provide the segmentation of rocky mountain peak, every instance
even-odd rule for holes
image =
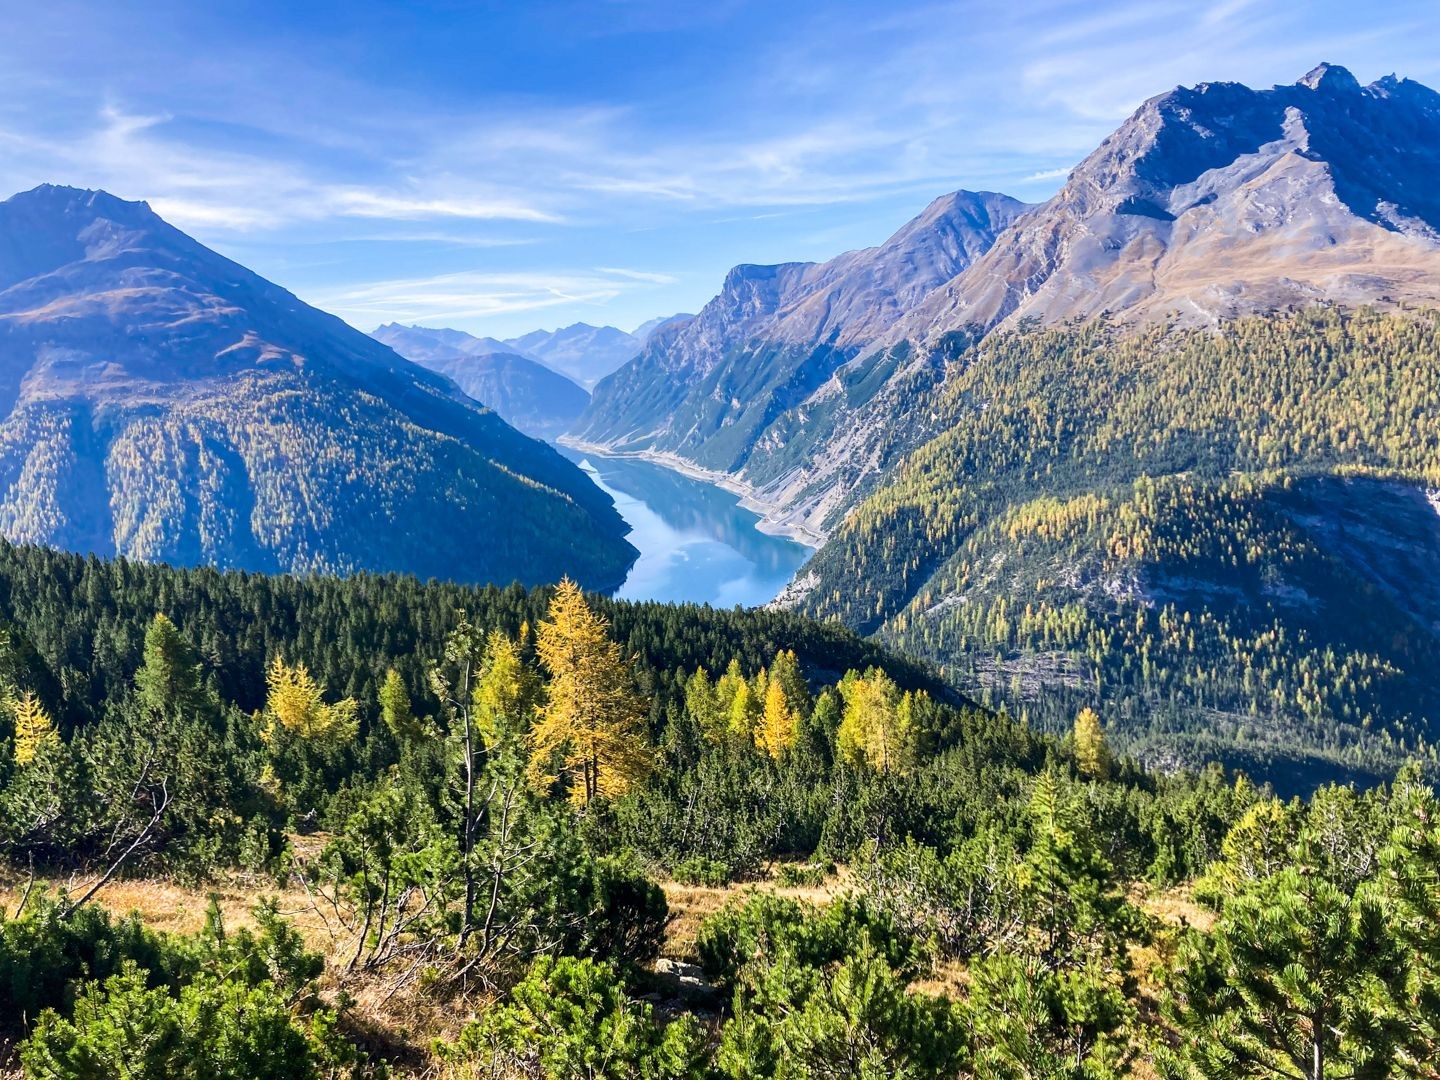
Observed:
[[[1336,93],[1357,92],[1361,90],[1361,85],[1352,73],[1346,68],[1326,62],[1322,62],[1298,80],[1296,85],[1317,91]]]
[[[1179,87],[1148,100],[1073,171],[1059,194],[1004,233],[986,254],[896,324],[887,339],[932,340],[963,325],[986,327],[1027,315],[1053,320],[1090,317],[1105,312],[1135,322],[1177,313],[1182,320],[1210,323],[1233,315],[1315,302],[1362,303],[1401,297],[1427,302],[1440,298],[1440,194],[1432,180],[1440,171],[1440,96],[1421,85],[1390,77],[1364,87],[1343,67],[1322,63],[1295,83],[1258,91],[1231,81]]]

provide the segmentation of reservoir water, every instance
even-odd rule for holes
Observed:
[[[614,499],[617,509],[633,529],[627,538],[641,554],[616,596],[625,599],[707,603],[717,607],[754,606],[770,602],[788,583],[813,550],[790,539],[764,534],[757,529],[758,516],[740,506],[737,495],[638,458],[604,456],[557,446],[560,452],[575,461]]]

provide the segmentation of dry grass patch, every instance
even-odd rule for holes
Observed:
[[[721,887],[690,885],[669,881],[661,882],[670,912],[671,920],[661,954],[667,958],[692,962],[697,958],[696,945],[699,929],[704,920],[732,902],[739,902],[752,893],[769,893],[817,906],[828,904],[847,889],[849,878],[847,868],[840,867],[820,885],[806,886],[786,886],[779,884],[775,871],[760,881],[736,883]]]
[[[263,896],[277,896],[281,912],[304,936],[308,947],[329,953],[329,935],[304,890],[292,888],[277,889],[273,881],[236,875],[192,887],[161,879],[115,879],[103,886],[91,901],[120,916],[135,912],[147,926],[160,931],[189,934],[202,930],[211,897],[219,904],[226,928],[256,928],[252,910]],[[26,879],[11,876],[0,882],[0,908],[13,913],[26,887]],[[45,888],[53,894],[63,889],[76,893],[87,881],[78,877],[37,877],[34,889]]]

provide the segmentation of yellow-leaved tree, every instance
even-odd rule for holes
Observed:
[[[333,703],[324,702],[325,688],[315,680],[303,663],[288,665],[277,653],[267,672],[268,697],[266,709],[270,722],[266,730],[267,739],[274,739],[276,725],[308,742],[337,745],[353,740],[358,732],[358,704],[352,697]]]
[[[798,737],[800,721],[800,715],[789,703],[785,689],[779,680],[771,678],[767,683],[762,716],[755,733],[756,746],[777,761],[794,745]]]
[[[564,782],[572,801],[583,806],[600,797],[620,796],[652,771],[654,760],[646,728],[647,705],[635,689],[633,677],[618,644],[610,639],[608,621],[590,608],[578,586],[567,578],[561,582],[537,631],[537,652],[550,677],[548,693],[531,734],[530,775],[541,787]]]
[[[1099,780],[1108,779],[1111,773],[1113,762],[1103,731],[1099,715],[1094,709],[1086,707],[1078,714],[1074,723],[1073,736],[1075,754],[1079,771],[1086,777]]]
[[[59,737],[56,725],[34,693],[25,691],[11,701],[15,722],[14,758],[17,765],[22,766],[30,765],[43,745],[50,740],[58,741]]]
[[[926,698],[924,692],[901,692],[893,680],[882,669],[870,668],[862,675],[852,671],[838,685],[844,704],[844,711],[837,734],[837,744],[842,757],[854,764],[864,763],[883,773],[905,771],[916,763],[919,735],[914,716],[916,704]]]
[[[802,725],[811,712],[813,704],[809,689],[801,672],[798,658],[793,650],[780,650],[767,672],[762,672],[764,693],[762,713],[754,734],[756,745],[773,759],[778,759],[798,741]]]

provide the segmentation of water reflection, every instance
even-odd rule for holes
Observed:
[[[641,553],[617,596],[621,598],[706,603],[721,607],[760,605],[774,598],[811,554],[811,549],[792,540],[760,533],[755,527],[758,516],[740,507],[736,496],[717,487],[640,459],[608,457],[558,448],[581,465],[613,499],[632,530],[627,538]]]

